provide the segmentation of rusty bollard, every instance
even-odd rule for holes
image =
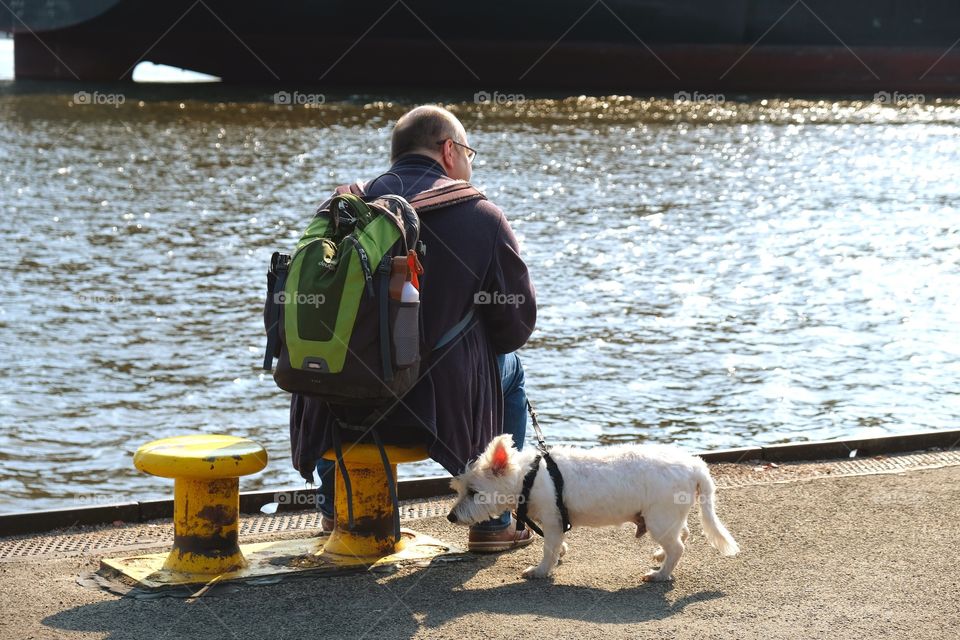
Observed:
[[[360,560],[372,563],[383,557],[400,552],[406,547],[408,541],[402,538],[398,541],[394,539],[394,515],[389,486],[378,447],[370,444],[352,444],[344,447],[343,457],[350,481],[353,503],[354,525],[352,529],[347,526],[348,496],[339,465],[336,470],[335,493],[335,523],[333,532],[323,548],[323,557],[333,562]],[[406,447],[386,445],[385,449],[391,468],[394,484],[397,476],[397,464],[428,459],[426,447]],[[332,450],[326,452],[323,457],[329,460],[337,460]]]
[[[134,464],[140,470],[153,475],[174,479],[174,545],[163,566],[165,570],[187,574],[210,575],[229,573],[247,566],[238,543],[239,519],[239,477],[258,472],[267,465],[267,453],[260,444],[244,438],[224,435],[188,435],[157,440],[141,446],[134,455]]]

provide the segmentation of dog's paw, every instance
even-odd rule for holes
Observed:
[[[563,542],[560,549],[559,553],[559,557],[562,559],[568,550],[568,544],[565,542]]]
[[[672,576],[664,573],[658,570],[651,570],[642,577],[643,582],[663,582],[672,580]]]
[[[653,553],[653,557],[654,561],[658,562],[662,562],[664,559],[666,554],[662,547],[658,547]]]
[[[531,566],[526,569],[521,573],[522,577],[528,579],[543,579],[549,577],[551,572],[547,570],[541,570],[539,566]]]

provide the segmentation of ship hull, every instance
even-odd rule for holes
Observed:
[[[177,2],[141,4],[135,13],[131,0],[120,0],[113,8],[80,24],[43,31],[15,31],[15,77],[41,80],[128,81],[138,61],[147,61],[200,71],[229,82],[337,86],[469,88],[492,93],[531,90],[720,93],[729,92],[854,93],[886,92],[951,94],[960,89],[960,53],[941,23],[955,15],[960,26],[960,10],[933,3],[944,15],[931,18],[929,7],[920,6],[930,27],[895,12],[909,28],[901,28],[887,16],[833,15],[834,30],[811,8],[818,3],[786,5],[788,11],[780,16],[767,5],[762,16],[754,3],[743,0],[712,3],[711,29],[705,28],[695,0],[685,0],[669,15],[639,11],[652,3],[620,1],[617,14],[604,2],[577,8],[572,14],[524,24],[504,21],[494,30],[485,14],[458,28],[453,14],[436,15],[431,3],[395,2],[387,8],[364,4],[366,13],[341,3],[322,3],[324,14],[306,16],[303,22],[292,24],[290,15],[255,21],[243,9],[248,2],[183,4]],[[892,25],[873,33],[866,23]]]

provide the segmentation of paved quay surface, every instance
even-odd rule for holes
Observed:
[[[763,638],[960,638],[960,552],[960,465],[954,452],[828,463],[712,465],[719,487],[718,512],[744,550],[736,558],[722,558],[702,537],[698,512],[691,513],[691,540],[671,584],[646,584],[639,579],[651,564],[652,540],[634,538],[632,525],[602,529],[576,529],[567,535],[571,550],[551,581],[525,581],[518,574],[540,557],[541,542],[511,553],[349,576],[327,577],[305,574],[273,584],[213,589],[198,597],[133,598],[78,585],[76,577],[97,570],[100,554],[95,541],[121,542],[159,539],[166,546],[168,524],[136,525],[0,540],[0,638],[218,639],[259,638]],[[434,516],[406,521],[405,525],[455,543],[465,543],[465,531]],[[293,528],[269,536],[309,535],[312,530]],[[444,507],[442,500],[424,511],[431,514]],[[846,475],[881,470],[874,475]]]

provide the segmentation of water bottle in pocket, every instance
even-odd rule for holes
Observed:
[[[398,368],[403,368],[411,366],[419,360],[419,291],[409,280],[404,282],[393,328],[393,338],[395,362]]]

